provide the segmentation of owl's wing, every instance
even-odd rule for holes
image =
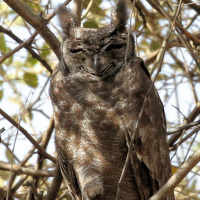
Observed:
[[[144,98],[138,106],[142,108],[142,104],[144,107],[144,111],[141,118],[138,122],[138,129],[135,131],[135,127],[130,130],[128,130],[127,139],[130,143],[133,134],[134,139],[131,147],[132,149],[130,157],[130,160],[133,171],[133,174],[138,187],[138,191],[141,200],[147,199],[159,190],[167,181],[171,175],[171,167],[169,155],[169,151],[166,139],[166,123],[163,105],[154,86],[149,93],[146,97],[145,104],[143,105],[145,94],[140,96]],[[143,90],[147,91],[150,85],[151,81],[146,75],[148,75],[145,69],[143,62],[140,62],[140,71],[138,75],[140,75],[144,86]],[[173,192],[166,200],[174,200]],[[136,121],[139,119],[135,119]],[[142,73],[143,75],[139,74]]]
[[[148,77],[150,78],[150,74],[144,63],[144,61],[140,58],[136,58],[139,59],[141,61],[140,64],[140,66]]]
[[[80,194],[80,192],[77,181],[73,167],[72,163],[68,162],[66,158],[62,153],[58,153],[59,164],[62,175],[66,183],[70,194],[73,199],[74,200],[79,200],[81,199]]]
[[[61,172],[64,179],[67,185],[70,194],[73,200],[80,200],[81,198],[79,197],[80,191],[75,173],[72,162],[70,162],[70,160],[66,154],[66,147],[65,140],[62,136],[61,130],[65,132],[66,133],[65,129],[61,126],[60,119],[61,118],[62,118],[59,110],[57,106],[58,105],[62,104],[65,100],[62,94],[61,93],[57,93],[55,92],[60,92],[60,88],[64,88],[62,81],[64,78],[64,76],[67,76],[69,72],[67,67],[63,61],[59,63],[59,64],[53,73],[50,86],[50,94],[52,101],[54,109],[55,124],[59,124],[55,126],[56,130],[56,138],[55,136],[56,150],[58,155],[58,159]]]

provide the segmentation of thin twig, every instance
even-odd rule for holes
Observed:
[[[194,84],[190,73],[189,72],[189,68],[186,61],[185,57],[182,51],[182,49],[180,49],[180,51],[182,55],[183,61],[184,59],[185,71],[189,81],[189,86],[190,84],[191,89],[194,99],[194,100],[196,104],[198,103],[198,99],[197,94],[195,90]]]
[[[188,146],[187,153],[185,155],[183,162],[184,164],[186,160],[188,155],[195,140],[198,134],[199,129],[195,134],[191,142],[190,143],[189,148]]]
[[[23,167],[24,167],[29,158],[33,156],[31,155],[33,155],[36,148],[34,147],[36,146],[32,146],[32,147],[21,162],[20,161],[20,166]],[[22,180],[17,183],[11,190],[11,192],[13,195],[20,186],[21,186],[20,183],[22,184],[26,179],[27,178],[22,178]],[[18,172],[15,172],[12,178],[12,183],[13,183],[16,177],[17,173]],[[40,136],[37,141],[38,145],[41,141],[42,139],[42,136]]]
[[[17,172],[18,175],[23,174],[35,177],[37,176],[44,177],[53,177],[54,175],[54,171],[46,170],[36,170],[31,168],[25,167],[19,166],[21,165],[13,164],[12,170],[14,171],[12,172]],[[9,171],[11,170],[11,165],[5,162],[1,161],[0,162],[0,170],[4,170]]]
[[[200,71],[200,62],[199,62],[197,57],[193,52],[189,45],[189,43],[185,40],[180,31],[177,27],[176,30],[177,34],[178,32],[178,37],[182,43],[183,43],[185,47],[188,51],[188,53],[189,51],[196,64]]]
[[[9,144],[4,142],[5,141],[1,141],[1,145],[2,143],[6,148],[8,152],[12,155],[12,150],[9,148]],[[13,153],[13,157],[15,161],[20,162],[19,158]]]
[[[48,24],[48,20],[44,18],[43,18],[41,13],[36,15],[31,8],[22,2],[18,0],[4,0],[5,3],[11,8],[20,16],[33,27],[36,31],[36,32],[40,34],[52,49],[55,54],[58,58],[61,58],[60,45],[60,43],[58,39],[52,32],[47,25]]]
[[[138,34],[137,32],[137,37],[139,37],[142,33],[143,31],[146,27],[147,22],[146,21],[145,15],[142,10],[140,6],[137,1],[136,1],[135,5],[143,21],[143,26],[139,32]]]
[[[189,47],[187,43],[183,37],[181,33],[185,34],[186,35],[188,39],[192,40],[195,45],[200,45],[200,40],[192,34],[190,33],[184,28],[183,27],[177,19],[174,20],[174,22],[173,21],[173,17],[170,16],[163,8],[159,3],[157,0],[154,1],[157,3],[152,2],[152,0],[148,0],[148,2],[150,2],[158,12],[162,14],[170,23],[176,23],[175,24],[176,28],[176,32],[178,33],[178,36],[181,41],[190,53],[197,65],[200,70],[200,64],[196,56]],[[180,3],[179,4],[180,6]]]
[[[78,25],[79,27],[81,23],[81,18],[82,4],[82,0],[74,0],[73,3],[73,12],[75,13]]]
[[[31,191],[32,191],[37,200],[43,200],[43,191],[42,193],[38,193],[37,190],[34,185],[32,181],[28,180],[27,182],[22,185],[24,186],[31,187]]]
[[[199,16],[200,14],[200,5],[196,4],[197,3],[190,1],[192,0],[184,0],[182,1],[186,4],[184,5],[187,5],[198,13]],[[199,3],[199,1],[195,1],[198,3]]]
[[[31,48],[34,48],[30,46],[27,41],[25,41],[25,45],[23,46],[21,46],[28,50],[31,54],[33,58],[37,59],[51,74],[53,70],[52,70],[50,65],[42,58]],[[6,29],[0,25],[0,32],[2,32],[6,34],[12,38],[14,40],[20,44],[21,44],[24,42],[9,30],[7,29]],[[8,57],[11,56],[10,54]],[[18,47],[19,49],[19,46]]]
[[[12,174],[13,170],[13,164],[14,160],[13,157],[16,143],[19,130],[19,128],[22,118],[23,117],[27,102],[29,97],[31,93],[31,90],[27,97],[24,103],[24,105],[22,109],[22,111],[20,115],[18,126],[16,135],[15,137],[12,151],[11,164],[10,177],[8,181],[7,193],[6,200],[8,200],[10,195],[11,182],[13,173]]]
[[[46,150],[48,144],[51,138],[54,128],[54,115],[52,115],[50,119],[49,124],[42,138],[41,145],[44,150]],[[35,166],[35,170],[39,170],[42,169],[43,164],[44,160],[42,155],[39,154],[37,160],[37,164]],[[39,177],[37,177],[34,182],[34,185],[37,189],[38,187],[39,181]]]
[[[162,15],[170,22],[174,21],[173,20],[171,16],[166,12],[157,0],[151,1],[153,0],[147,0],[152,7],[154,8]],[[184,35],[194,42],[195,45],[200,45],[200,40],[192,34],[185,29],[181,24],[180,22],[176,20],[175,24],[180,30]]]
[[[195,134],[198,133],[198,132],[200,129],[199,127],[197,127],[186,136],[180,139],[176,144],[169,148],[170,152],[171,151],[177,150],[180,145],[184,142],[190,138]]]
[[[85,12],[81,17],[81,21],[87,16],[94,2],[94,0],[90,0],[90,1]]]
[[[200,102],[198,102],[194,109],[193,109],[184,121],[183,125],[184,123],[184,125],[189,123],[193,121],[200,113]],[[178,132],[173,135],[169,138],[168,143],[169,147],[172,147],[174,144],[184,133],[183,133],[185,130]]]
[[[173,130],[167,132],[167,135],[170,135],[178,132],[184,130],[186,130],[192,127],[196,126],[200,124],[200,120],[197,121],[193,122],[192,122],[188,124],[181,126]]]
[[[49,21],[54,17],[56,16],[58,9],[56,9],[50,14],[49,14],[44,18],[48,21]],[[65,2],[60,5],[63,5],[67,6],[67,5],[73,0],[66,0]]]
[[[25,129],[14,120],[6,113],[0,108],[0,114],[6,119],[14,126],[20,130],[25,136],[38,150],[44,157],[50,160],[55,163],[56,163],[56,159],[46,152],[34,139]]]
[[[178,15],[177,13],[179,12],[180,6],[175,9],[174,10],[173,15],[174,17],[175,15],[174,20],[171,24],[169,24],[167,32],[167,34],[166,34],[163,42],[159,52],[157,56],[153,66],[150,72],[151,76],[152,75],[157,66],[162,64],[166,50],[169,40],[169,39],[174,28],[174,26],[176,19]]]
[[[17,191],[19,187],[21,187],[24,182],[26,181],[29,176],[28,175],[24,175],[15,185],[11,190],[11,195],[14,195],[16,191]],[[16,172],[15,172],[16,174],[18,173]]]
[[[0,129],[0,134],[4,132],[5,130],[4,126],[3,128]]]
[[[36,97],[35,101],[28,105],[28,106],[27,110],[31,110],[34,105],[40,100],[41,100],[41,96],[45,89],[50,79],[50,77],[48,78],[47,79],[44,84],[42,88],[41,89],[40,94],[39,92],[37,99]]]
[[[0,59],[0,64],[9,57],[11,56],[18,51],[24,47],[28,44],[32,42],[35,37],[37,36],[38,32],[34,32],[32,36],[31,34],[31,38],[30,36],[29,39],[28,39],[24,42],[22,43],[18,46],[12,50],[8,53],[1,56]]]

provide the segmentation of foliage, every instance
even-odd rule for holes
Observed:
[[[58,1],[49,0],[35,1],[4,0],[4,2],[0,1],[1,12],[0,21],[0,96],[1,105],[0,130],[3,126],[6,130],[1,135],[0,151],[5,153],[0,159],[0,187],[5,189],[12,188],[11,193],[16,199],[25,199],[29,194],[29,188],[21,185],[28,180],[33,180],[38,191],[43,190],[45,196],[51,181],[52,173],[45,170],[53,170],[54,165],[53,158],[43,159],[44,154],[30,143],[24,133],[25,131],[52,156],[55,157],[53,131],[52,109],[48,94],[48,87],[51,68],[54,69],[58,62],[59,48],[59,41],[61,37],[60,29],[58,20],[49,15],[55,11]],[[172,134],[169,138],[169,147],[171,151],[172,163],[176,168],[180,168],[183,163],[199,146],[198,126],[180,129],[177,138],[172,130],[195,121],[200,113],[200,103],[199,98],[200,82],[200,36],[199,32],[200,10],[197,3],[186,0],[179,6],[179,1],[172,0],[164,1],[139,0],[135,4],[130,1],[128,5],[130,12],[133,6],[133,17],[129,30],[135,34],[137,54],[144,59],[148,70],[152,72],[152,80],[160,66],[162,67],[156,81],[156,86],[160,94],[165,107],[168,129]],[[113,0],[95,0],[88,14],[82,23],[84,27],[89,28],[100,27],[110,22],[110,11],[117,2]],[[179,185],[176,190],[181,192],[176,192],[177,199],[199,199],[200,195],[197,186],[200,181],[197,175],[200,168],[198,164]],[[62,200],[68,198],[64,194],[65,185],[63,184],[58,194],[63,196]],[[83,0],[83,14],[85,13],[90,0]],[[13,163],[13,176],[9,178],[7,170],[11,170],[11,163]],[[163,42],[172,27],[172,32],[163,48]],[[39,33],[36,37],[30,39],[35,31]],[[163,61],[159,53],[166,53]],[[21,12],[16,6],[21,3]],[[174,14],[175,9],[179,9],[178,15]],[[7,186],[9,179],[12,186]],[[62,0],[58,3],[67,3]],[[16,124],[11,120],[9,116],[14,120]],[[163,14],[163,10],[168,14]],[[174,19],[179,22],[174,23]],[[4,115],[3,111],[9,115]],[[45,29],[46,33],[41,32]],[[23,132],[20,126],[24,128]]]

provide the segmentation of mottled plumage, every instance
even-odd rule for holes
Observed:
[[[50,88],[50,94],[53,105],[55,117],[56,141],[56,149],[58,154],[61,171],[73,199],[94,200],[114,200],[116,196],[118,184],[126,158],[128,150],[128,141],[135,132],[135,128],[143,103],[146,94],[151,84],[148,72],[144,65],[143,61],[135,56],[134,49],[134,41],[131,35],[127,46],[128,35],[125,27],[127,18],[125,1],[119,0],[118,5],[112,17],[112,21],[110,25],[97,29],[87,29],[76,27],[76,20],[72,13],[62,7],[59,10],[59,16],[64,34],[62,44],[62,48],[63,58],[53,73]],[[144,200],[150,197],[167,181],[171,174],[168,146],[166,142],[166,131],[165,118],[163,110],[163,106],[154,87],[153,86],[147,98],[146,106],[140,122],[138,131],[134,136],[133,149],[123,181],[120,187],[118,199],[125,200]],[[170,200],[174,199],[172,194],[166,199]],[[124,61],[126,56],[127,62]]]

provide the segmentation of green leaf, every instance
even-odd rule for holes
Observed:
[[[143,25],[142,21],[137,21],[134,28],[138,31],[139,28]]]
[[[2,180],[4,182],[6,179],[7,181],[10,176],[10,171],[0,170],[0,187],[4,187],[2,185]]]
[[[98,26],[95,22],[91,21],[86,21],[85,23],[84,21],[83,27],[86,28],[98,28]]]
[[[16,69],[21,71],[25,64],[24,63],[24,62],[16,60],[12,62],[12,66]],[[9,78],[13,78],[15,77],[11,77]],[[25,60],[25,62],[26,62],[26,61]]]
[[[153,40],[152,41],[150,45],[150,50],[152,51],[156,50],[160,48],[160,44],[157,42]]]
[[[173,165],[171,165],[172,170],[172,174],[173,174],[177,173],[175,172],[180,168]]]
[[[20,107],[21,104],[20,103],[19,98],[12,97],[8,97],[8,98],[10,102],[15,104]],[[13,117],[14,119],[14,116]]]
[[[197,184],[197,180],[196,179],[194,180],[193,181],[190,188],[194,190],[195,190]]]
[[[43,59],[47,57],[50,53],[51,52],[49,47],[47,43],[44,43],[41,49],[43,50],[40,51],[40,55]]]
[[[36,88],[38,84],[38,79],[36,74],[26,72],[25,74],[24,72],[23,78],[25,82],[26,83],[31,87]]]
[[[90,11],[92,14],[101,13],[103,11],[100,5],[102,2],[102,0],[95,0],[93,3],[92,7],[91,7]],[[91,0],[85,0],[87,1],[83,1],[83,8],[86,9],[87,8],[90,1]]]
[[[27,64],[23,66],[27,67],[33,67],[38,61],[38,60],[32,57],[30,53],[29,54],[25,62]]]
[[[3,61],[4,65],[8,66],[12,64],[13,60],[13,55],[9,56],[4,62]],[[6,52],[10,52],[12,49],[10,47],[6,47]],[[0,44],[0,46],[1,46],[1,45]]]
[[[6,53],[7,48],[6,45],[5,39],[3,35],[1,35],[0,38],[0,50],[2,53]]]
[[[163,80],[168,78],[168,76],[164,74],[161,74],[161,73],[157,76],[157,80],[156,78],[157,82],[159,80]]]
[[[36,14],[42,12],[44,12],[44,8],[37,3],[33,1],[32,2],[30,1],[28,2],[27,0],[26,6],[27,4],[29,8],[30,7],[32,11]]]
[[[25,123],[27,118],[28,119],[31,121],[32,121],[33,117],[33,113],[31,112],[27,112],[23,114],[25,115],[22,116],[22,119]]]
[[[10,163],[13,161],[14,164],[15,162],[15,160],[11,158],[13,157],[11,152],[7,149],[6,152],[6,156]]]
[[[0,89],[0,101],[3,97],[3,91],[4,90]]]
[[[0,68],[0,76],[4,77],[5,73],[6,73],[3,67],[1,65]]]

